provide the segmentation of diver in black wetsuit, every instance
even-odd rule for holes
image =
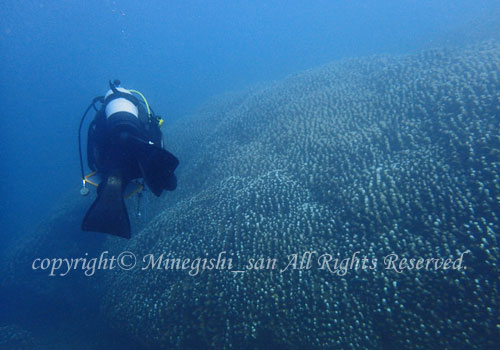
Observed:
[[[176,178],[174,172],[178,164],[177,158],[163,148],[163,140],[160,128],[163,121],[153,113],[144,97],[139,92],[119,87],[120,81],[110,83],[110,89],[104,97],[97,97],[87,109],[80,124],[80,134],[84,118],[93,105],[97,112],[88,129],[87,158],[90,169],[98,172],[102,180],[97,189],[97,198],[87,212],[82,223],[82,230],[107,233],[127,238],[131,235],[129,218],[123,198],[123,193],[128,183],[132,180],[142,178],[149,189],[158,197],[163,190],[172,191],[177,187]],[[81,144],[80,139],[80,161],[82,168],[82,177],[83,183],[82,194],[87,194],[81,151]],[[101,101],[102,105],[99,110],[94,106],[97,101]],[[143,101],[135,97],[132,92],[139,94]]]

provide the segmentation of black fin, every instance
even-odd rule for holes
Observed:
[[[81,228],[85,231],[92,231],[106,233],[130,239],[131,235],[130,223],[126,207],[123,198],[122,192],[123,188],[121,175],[110,175],[99,185],[97,197],[87,212],[83,220]]]
[[[161,148],[150,145],[143,145],[142,155],[137,159],[146,184],[151,191],[157,196],[161,194],[163,190],[173,191],[176,188],[177,182],[174,172],[179,163],[178,159],[169,152]]]

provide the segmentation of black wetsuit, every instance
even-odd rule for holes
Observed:
[[[129,182],[135,179],[143,178],[146,185],[157,197],[165,190],[172,191],[176,188],[177,182],[174,172],[178,164],[177,158],[163,148],[163,141],[157,118],[153,115],[149,116],[144,107],[136,99],[130,98],[138,108],[138,117],[126,112],[113,113],[108,119],[105,112],[106,103],[96,114],[89,127],[88,135],[87,154],[88,165],[94,171],[98,171],[102,179],[101,183],[98,187],[98,196],[88,211],[82,223],[82,230],[102,232],[130,238],[130,225],[125,205],[123,199],[123,192]]]
[[[106,119],[105,108],[101,108],[97,113],[89,128],[87,149],[88,165],[94,171],[99,171],[103,178],[111,172],[120,171],[125,184],[134,179],[143,178],[145,174],[141,169],[140,165],[148,160],[157,153],[152,154],[153,147],[163,150],[162,134],[156,117],[149,118],[143,106],[138,104],[139,118],[133,119],[125,113],[122,117],[119,112],[112,116],[113,123]],[[156,195],[160,195],[162,190],[173,191],[176,187],[176,178],[173,172],[178,162],[172,155],[171,159],[163,159],[171,164],[147,164],[156,168],[166,165],[167,170],[162,172],[164,188],[157,188],[151,189]],[[161,162],[162,158],[155,161]],[[148,173],[149,169],[143,169]],[[146,182],[151,179],[145,178]]]

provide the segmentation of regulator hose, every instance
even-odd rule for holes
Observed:
[[[104,100],[103,96],[99,96],[94,98],[85,111],[80,121],[79,129],[78,134],[78,140],[79,154],[80,166],[81,174],[83,185],[84,188],[85,186],[85,177],[83,161],[82,153],[81,140],[81,130],[85,119],[89,111],[93,106],[96,111],[97,111],[97,107],[96,109],[95,104],[97,102],[101,102],[101,104]]]

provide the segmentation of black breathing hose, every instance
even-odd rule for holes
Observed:
[[[80,122],[78,136],[79,156],[81,172],[82,179],[84,187],[85,187],[85,177],[83,161],[82,153],[81,140],[81,131],[85,118],[92,107],[97,111],[97,108],[95,107],[95,103],[99,101],[103,103],[103,98],[104,97],[100,96],[94,98],[85,111],[82,117]]]

